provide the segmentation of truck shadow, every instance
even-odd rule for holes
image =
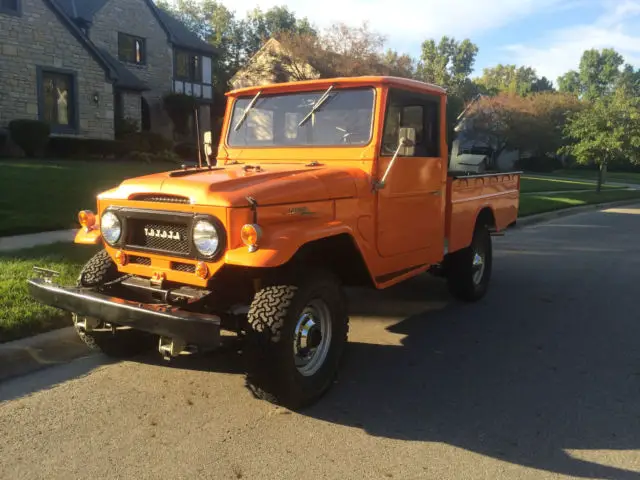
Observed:
[[[302,414],[325,421],[362,429],[373,436],[413,441],[443,442],[507,462],[560,474],[587,478],[638,479],[640,473],[599,464],[571,456],[571,450],[622,450],[640,448],[637,425],[640,417],[640,371],[635,350],[624,349],[628,335],[638,339],[640,328],[629,314],[600,321],[598,307],[594,305],[593,317],[586,318],[578,312],[563,314],[557,298],[542,296],[537,301],[525,298],[531,286],[524,273],[505,270],[496,275],[491,292],[484,301],[474,305],[455,304],[424,314],[412,315],[386,329],[401,341],[398,346],[356,342],[350,345],[347,360],[336,386],[320,401]],[[379,315],[374,302],[369,302],[369,307],[352,313],[358,315]],[[426,291],[415,284],[403,290],[405,296]]]

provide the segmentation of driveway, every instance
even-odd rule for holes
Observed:
[[[495,241],[494,276],[489,295],[479,304],[463,305],[451,301],[441,280],[425,276],[383,292],[351,291],[352,329],[350,348],[339,380],[319,403],[299,414],[253,399],[243,383],[238,353],[230,349],[200,358],[184,358],[168,366],[155,354],[132,362],[108,363],[99,354],[0,384],[0,478],[207,478],[458,479],[579,478],[640,479],[640,316],[637,304],[640,294],[640,206],[578,215],[511,232]]]

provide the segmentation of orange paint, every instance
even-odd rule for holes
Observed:
[[[251,267],[274,267],[284,264],[307,242],[342,234],[350,235],[362,255],[375,285],[381,289],[422,272],[443,259],[446,241],[450,252],[469,246],[477,217],[484,208],[490,209],[495,217],[497,230],[501,230],[516,220],[519,194],[519,174],[512,174],[454,179],[447,176],[446,95],[443,88],[411,80],[388,77],[358,77],[307,81],[253,87],[229,92],[219,150],[218,167],[174,177],[169,171],[127,180],[117,187],[99,195],[97,219],[110,206],[210,215],[218,219],[225,231],[224,253],[212,260],[188,258],[121,248],[131,261],[119,271],[149,278],[156,272],[162,272],[168,281],[204,287],[224,264]],[[322,92],[332,85],[335,90],[369,86],[375,91],[370,143],[363,145],[272,147],[238,147],[227,144],[227,133],[237,97],[251,97],[261,90],[262,96],[305,91]],[[381,155],[385,117],[390,89],[428,95],[437,100],[434,116],[437,133],[434,146],[438,156],[398,157],[383,189],[374,192],[373,183],[381,178],[391,159],[390,155]],[[257,251],[251,252],[245,243],[253,234],[242,231],[243,226],[256,223],[261,229]],[[179,196],[184,203],[155,202],[136,198],[143,194]],[[96,243],[101,241],[98,230],[77,234],[76,243]],[[257,220],[247,198],[255,198]],[[176,264],[190,264],[194,270],[176,269]],[[104,246],[112,257],[121,249]],[[131,256],[145,257],[145,263],[136,263]]]

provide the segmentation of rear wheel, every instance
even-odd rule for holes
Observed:
[[[347,341],[348,321],[346,302],[338,280],[332,274],[322,271],[313,271],[300,280],[267,286],[256,294],[249,311],[245,350],[247,374],[247,385],[256,397],[294,409],[300,408],[313,402],[329,389],[337,372],[339,363]]]
[[[450,254],[447,260],[447,279],[450,292],[457,298],[461,300],[471,302],[479,300],[486,294],[492,273],[492,245],[490,233],[486,225],[478,225],[474,232],[471,245],[464,249]]]
[[[155,336],[138,330],[116,326],[110,327],[100,320],[80,317],[73,313],[74,326],[79,336],[90,349],[102,352],[111,357],[121,358],[133,356],[153,348],[157,340]],[[79,275],[77,282],[77,286],[92,288],[99,290],[103,288],[105,284],[117,280],[121,275],[112,259],[105,250],[101,250],[88,261]]]

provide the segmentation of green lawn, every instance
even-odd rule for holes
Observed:
[[[62,311],[39,304],[30,297],[26,285],[26,279],[33,277],[33,265],[52,269],[61,273],[57,280],[62,284],[73,285],[83,265],[100,248],[95,246],[76,245],[71,243],[59,243],[12,252],[0,252],[0,343],[65,326],[71,325],[70,315]]]
[[[519,216],[522,217],[534,214],[562,209],[584,205],[602,203],[636,198],[640,199],[640,191],[624,190],[610,190],[599,193],[593,192],[572,192],[560,194],[555,194],[545,195],[544,193],[536,194],[522,195],[520,198]]]
[[[79,227],[76,219],[78,210],[87,209],[95,210],[97,194],[103,191],[116,186],[124,179],[155,172],[176,169],[177,165],[170,163],[160,163],[150,164],[134,162],[29,160],[0,161],[0,219],[0,236],[4,236]]]
[[[521,184],[520,189],[521,193],[559,191],[580,190],[587,190],[591,189],[595,190],[596,186],[595,182],[579,180],[567,180],[548,178],[539,178],[523,175],[521,178]],[[609,189],[617,189],[622,187],[605,185],[604,188]]]
[[[558,170],[553,172],[550,176],[565,177],[595,181],[597,181],[598,172],[594,170],[580,170],[567,169],[563,170]],[[640,173],[634,172],[620,172],[610,171],[606,173],[605,181],[633,184],[640,184]]]

